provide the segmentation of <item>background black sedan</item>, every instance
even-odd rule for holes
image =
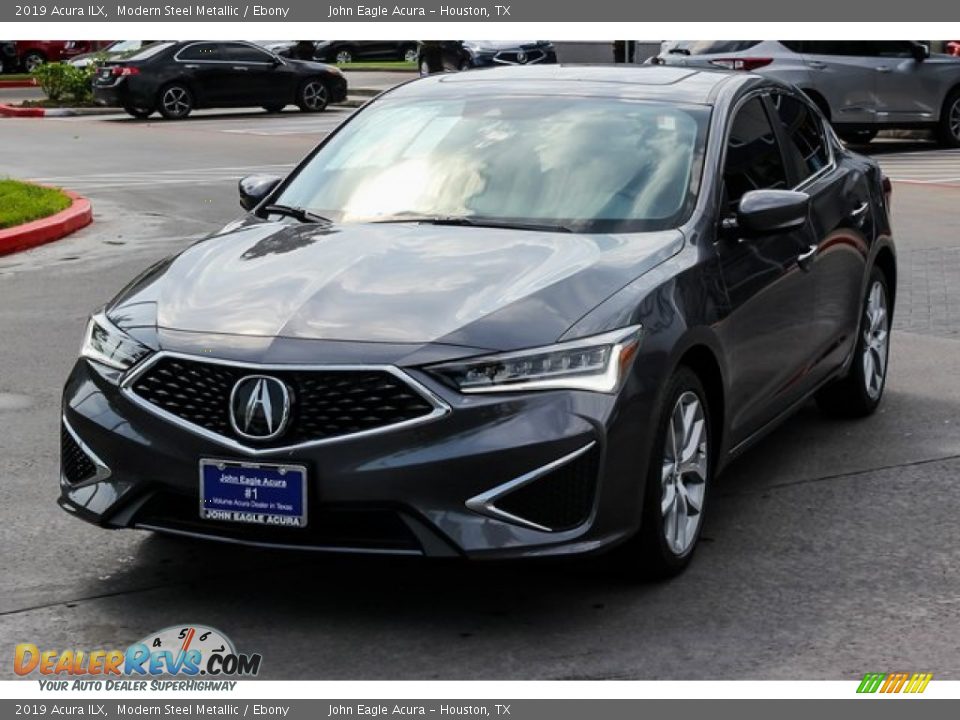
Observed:
[[[552,43],[548,41],[455,40],[449,41],[421,41],[419,51],[419,66],[421,75],[444,71],[462,71],[477,68],[516,65],[552,64],[557,62],[556,52]]]
[[[184,41],[157,43],[127,59],[106,62],[98,71],[94,80],[94,98],[98,104],[122,107],[134,117],[146,117],[156,111],[168,119],[184,118],[195,108],[260,106],[271,112],[278,112],[291,103],[306,112],[323,111],[329,103],[344,101],[347,93],[347,81],[337,68],[318,63],[282,58],[257,45],[238,41]]]

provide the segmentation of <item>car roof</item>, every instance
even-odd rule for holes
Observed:
[[[583,95],[712,105],[720,92],[733,91],[745,84],[757,82],[761,78],[748,73],[685,67],[650,65],[553,65],[531,65],[473,70],[457,73],[441,73],[404,84],[389,94],[400,96],[419,96],[445,95],[453,91],[482,95],[490,94]]]

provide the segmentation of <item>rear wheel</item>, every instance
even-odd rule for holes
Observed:
[[[887,281],[881,270],[875,267],[871,273],[866,296],[863,303],[859,333],[852,364],[846,376],[824,387],[817,395],[817,401],[820,408],[828,414],[849,417],[862,417],[873,413],[879,404],[884,390],[888,364],[890,325],[890,301]]]
[[[416,46],[407,46],[401,49],[402,58],[405,62],[412,63],[416,62],[418,58],[418,51]]]
[[[297,104],[301,111],[306,112],[319,112],[326,109],[329,99],[329,94],[323,81],[316,79],[312,79],[305,82],[301,87],[298,94]]]
[[[193,109],[194,100],[191,92],[186,86],[175,83],[164,87],[160,92],[158,106],[160,114],[167,119],[182,119],[187,117]]]
[[[125,106],[123,111],[135,118],[142,119],[148,118],[154,110],[150,108],[140,108],[129,106]]]
[[[26,72],[32,72],[46,62],[46,57],[41,53],[37,51],[28,51],[23,57],[21,61],[23,67]]]
[[[960,89],[955,89],[948,97],[943,106],[937,134],[941,144],[948,147],[960,147]]]
[[[689,564],[699,538],[713,469],[710,411],[703,386],[697,375],[687,367],[680,367],[668,383],[661,406],[653,448],[647,472],[640,533],[617,551],[619,567],[631,574],[654,578],[664,578],[677,574]]]
[[[342,48],[336,52],[335,59],[337,64],[347,64],[353,62],[353,52],[351,48]]]

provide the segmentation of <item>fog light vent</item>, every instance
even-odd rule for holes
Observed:
[[[598,469],[598,451],[594,446],[590,451],[497,498],[493,503],[494,508],[515,517],[554,531],[567,530],[578,526],[587,520],[593,507]]]
[[[61,425],[61,471],[64,478],[71,484],[77,484],[95,476],[97,469],[96,464],[84,451],[63,423]]]

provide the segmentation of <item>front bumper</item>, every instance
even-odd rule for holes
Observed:
[[[67,383],[63,403],[64,458],[59,504],[73,515],[108,528],[135,527],[246,544],[311,550],[489,558],[527,557],[589,553],[619,542],[635,532],[639,524],[649,422],[642,391],[609,395],[577,391],[557,391],[496,396],[462,396],[415,369],[408,374],[450,406],[447,414],[428,422],[364,437],[347,437],[317,446],[246,454],[163,418],[132,399],[85,360],[78,361]],[[309,520],[306,528],[281,528],[201,520],[198,511],[198,469],[201,459],[270,463],[296,463],[307,467]],[[549,529],[553,518],[563,518],[560,529]],[[87,472],[75,470],[78,461]]]

